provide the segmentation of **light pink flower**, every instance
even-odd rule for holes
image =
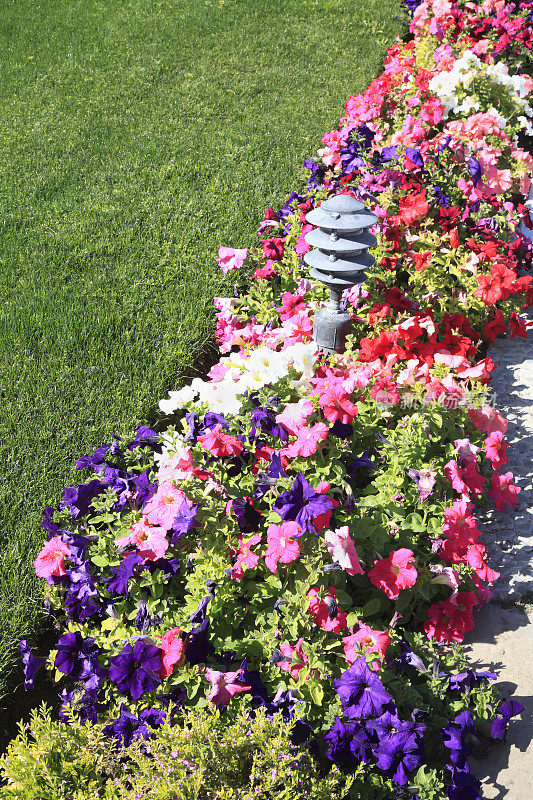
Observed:
[[[307,419],[314,411],[313,403],[309,400],[304,398],[299,401],[300,402],[287,404],[281,413],[276,415],[276,422],[284,427],[291,434],[297,435],[300,428],[304,426]]]
[[[390,643],[390,637],[387,631],[374,630],[370,627],[360,622],[358,631],[352,635],[347,637],[343,637],[344,649],[347,663],[351,664],[360,656],[362,651],[365,654],[374,652],[378,653],[383,657],[387,648]]]
[[[44,578],[56,577],[60,577],[66,574],[64,563],[66,557],[70,556],[70,551],[68,547],[62,540],[60,536],[56,536],[46,542],[34,562],[35,569],[37,576]]]
[[[206,699],[217,706],[226,706],[235,695],[249,690],[252,687],[243,685],[235,682],[238,677],[243,674],[243,668],[233,672],[221,672],[206,668],[205,675],[212,686],[208,694]]]
[[[265,555],[265,563],[271,572],[277,572],[277,563],[289,564],[300,556],[300,550],[299,543],[290,537],[301,535],[301,528],[299,524],[294,521],[284,522],[281,526],[272,523],[267,530],[267,539],[268,549]]]
[[[260,556],[254,553],[250,549],[251,546],[259,543],[262,537],[260,533],[257,533],[245,542],[242,538],[239,538],[238,543],[239,547],[237,555],[237,559],[231,573],[231,578],[242,578],[244,572],[243,567],[254,568],[259,564]]]
[[[171,529],[174,520],[184,499],[186,499],[185,494],[169,481],[160,484],[156,493],[148,502],[144,507],[143,511],[146,522],[150,525],[156,526],[160,526],[166,531]]]
[[[327,548],[334,561],[351,576],[358,574],[364,574],[357,555],[354,542],[350,536],[348,525],[339,529],[326,531],[324,536]]]
[[[308,457],[316,453],[319,443],[327,438],[329,427],[323,423],[319,422],[311,427],[303,426],[298,432],[297,439],[289,444],[282,452],[289,457]]]
[[[289,671],[292,677],[297,681],[300,670],[304,668],[309,662],[308,656],[302,651],[302,645],[304,640],[302,636],[297,642],[295,646],[292,646],[287,642],[282,643],[279,648],[281,652],[286,658],[286,660],[280,661],[277,662],[277,666],[283,670]]]
[[[131,533],[123,537],[115,538],[115,544],[119,547],[125,547],[128,545],[135,545],[140,556],[149,561],[157,560],[163,556],[168,548],[169,544],[166,538],[166,529],[159,527],[152,527],[148,525],[145,517],[141,521],[131,526],[130,529]]]
[[[220,246],[219,249],[217,261],[225,276],[228,271],[241,268],[247,256],[248,248],[240,249],[236,249]]]

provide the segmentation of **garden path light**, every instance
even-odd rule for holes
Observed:
[[[377,240],[367,229],[378,222],[378,217],[367,210],[363,204],[345,193],[330,198],[306,215],[306,222],[319,227],[306,234],[305,241],[314,248],[304,256],[305,262],[311,267],[310,276],[324,284],[330,291],[330,302],[326,307],[317,311],[314,316],[313,339],[324,353],[343,352],[350,327],[350,315],[339,307],[343,291],[365,280],[367,269],[373,265],[375,260],[367,251],[376,244]]]

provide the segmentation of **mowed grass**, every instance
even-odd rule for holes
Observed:
[[[219,245],[247,247],[268,204],[279,206],[294,185],[298,166],[318,148],[323,132],[334,125],[349,94],[362,90],[379,71],[385,49],[401,30],[397,0],[60,0],[1,0],[0,131],[0,454],[0,708],[21,679],[20,670],[13,672],[20,636],[39,641],[42,587],[33,574],[33,561],[42,541],[41,508],[58,503],[62,487],[76,481],[75,458],[151,417],[160,398],[194,374],[210,346],[214,321],[212,296],[228,290],[215,261]]]

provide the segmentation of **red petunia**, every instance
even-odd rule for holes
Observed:
[[[387,558],[376,561],[374,567],[368,572],[368,576],[373,585],[382,590],[389,598],[394,600],[399,597],[399,591],[405,589],[409,588],[415,584],[418,574],[416,568],[413,563],[415,559],[414,554],[410,549],[402,548],[396,551],[392,551]]]

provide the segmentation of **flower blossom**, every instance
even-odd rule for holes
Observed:
[[[198,442],[213,455],[218,458],[222,457],[239,455],[243,449],[243,444],[233,437],[225,433],[221,424],[217,424],[203,435],[198,437]]]
[[[365,574],[361,566],[356,552],[355,545],[350,535],[348,525],[336,530],[327,530],[324,535],[327,548],[334,562],[336,563],[350,575]]]
[[[358,631],[347,637],[343,637],[344,649],[346,660],[351,665],[361,654],[378,653],[383,657],[387,648],[390,643],[390,637],[387,631],[374,630],[370,627],[360,622]]]
[[[323,630],[338,633],[346,627],[347,614],[339,609],[336,600],[336,592],[334,587],[329,587],[327,593],[321,597],[320,590],[316,587],[310,590],[307,594],[309,601],[309,611],[315,619],[316,624]]]
[[[70,551],[68,546],[62,540],[60,536],[56,536],[46,542],[34,562],[36,576],[44,578],[60,577],[66,575],[65,564],[65,558],[70,557]]]
[[[241,268],[247,256],[248,248],[240,249],[235,249],[223,246],[220,246],[218,253],[217,263],[218,263],[224,275],[226,275],[228,271]]]
[[[415,584],[418,574],[416,568],[412,562],[415,560],[414,554],[410,549],[402,548],[396,551],[392,551],[387,558],[376,561],[374,567],[368,572],[368,576],[373,585],[381,589],[389,598],[394,600],[399,597],[399,591],[405,589],[409,588]]]
[[[267,540],[268,548],[265,554],[265,564],[271,572],[276,572],[278,563],[289,564],[300,556],[300,547],[298,542],[294,541],[292,537],[301,535],[302,530],[300,525],[292,520],[281,524],[281,526],[272,523],[267,530]]]
[[[233,672],[222,672],[206,668],[205,675],[208,680],[211,684],[211,688],[206,698],[210,702],[217,706],[226,706],[235,695],[250,690],[251,687],[236,682],[237,678],[243,674],[243,668]]]

